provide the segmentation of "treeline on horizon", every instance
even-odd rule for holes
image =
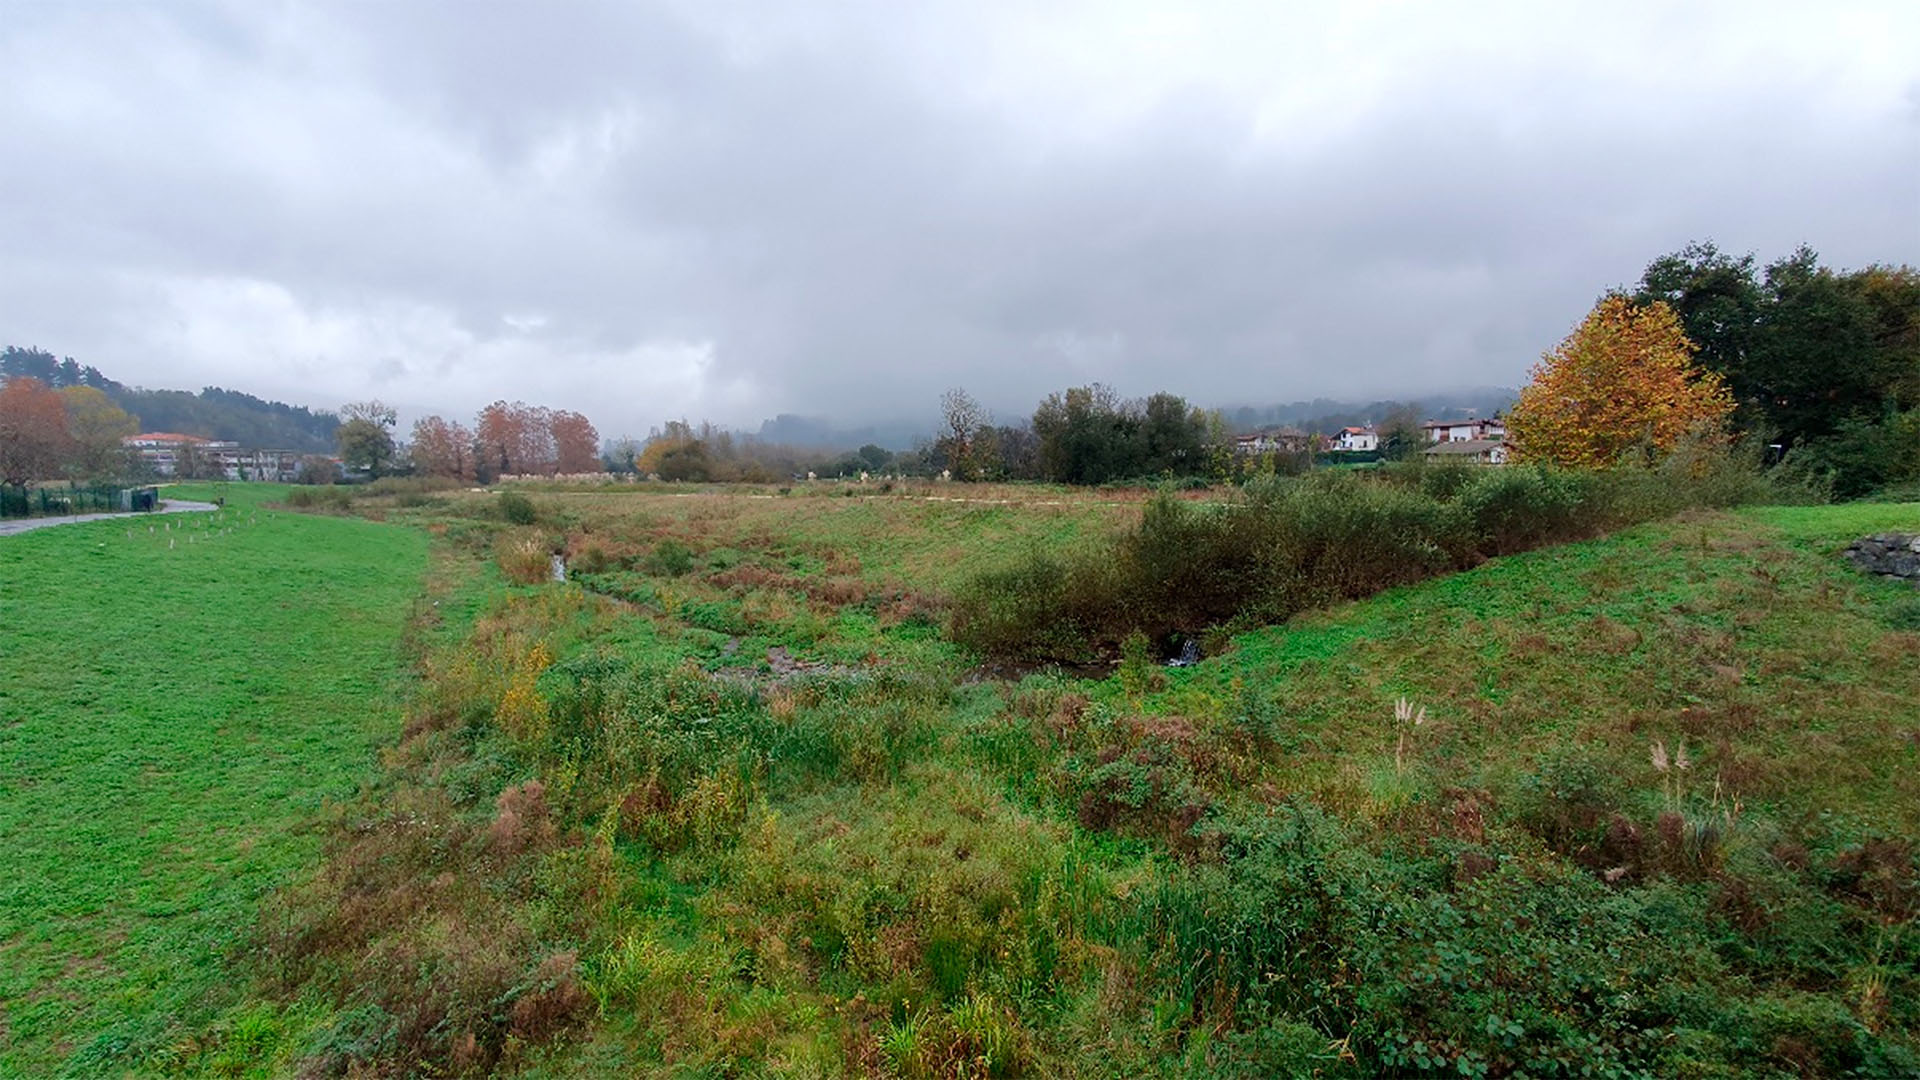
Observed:
[[[1638,308],[1667,304],[1685,332],[1694,366],[1725,386],[1735,405],[1722,434],[1757,445],[1759,458],[1790,481],[1848,499],[1920,479],[1920,270],[1880,263],[1849,272],[1826,267],[1806,246],[1763,267],[1752,254],[1733,257],[1702,241],[1652,261],[1634,286],[1609,291]],[[1362,415],[1322,401],[1284,408],[1205,410],[1170,392],[1125,400],[1110,387],[1095,383],[1050,394],[1029,417],[998,424],[964,389],[949,390],[942,400],[943,426],[937,437],[897,454],[874,444],[835,457],[764,443],[704,424],[669,423],[642,445],[625,439],[606,453],[607,468],[687,481],[768,480],[814,468],[827,477],[886,472],[967,480],[1031,480],[1083,485],[1187,478],[1217,482],[1308,468],[1313,454],[1240,457],[1233,454],[1232,433],[1290,418],[1312,434],[1370,421],[1380,433],[1380,458],[1412,457],[1425,443],[1422,410],[1437,403],[1377,401]],[[1506,394],[1488,390],[1487,413],[1507,406]]]
[[[0,351],[0,380],[20,377],[35,378],[55,389],[85,386],[102,391],[115,405],[137,418],[142,431],[168,432],[234,441],[250,448],[287,450],[305,453],[330,453],[334,448],[334,434],[341,420],[336,413],[263,399],[247,393],[210,386],[198,392],[130,387],[103,374],[96,366],[79,364],[73,357],[60,358],[40,348],[9,346]]]

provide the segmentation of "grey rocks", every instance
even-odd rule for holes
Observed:
[[[1843,553],[1843,557],[1861,571],[1889,578],[1901,579],[1920,587],[1920,534],[1904,533],[1881,533],[1852,542]]]

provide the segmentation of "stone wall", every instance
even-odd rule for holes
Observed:
[[[1850,544],[1843,554],[1846,559],[1861,571],[1885,577],[1905,580],[1920,587],[1920,534],[1906,533],[1883,533],[1863,538]]]

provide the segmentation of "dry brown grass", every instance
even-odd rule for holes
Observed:
[[[551,553],[543,538],[536,534],[517,532],[502,535],[496,543],[495,560],[508,580],[521,584],[537,584],[549,579],[551,572]]]

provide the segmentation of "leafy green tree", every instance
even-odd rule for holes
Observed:
[[[398,420],[394,409],[376,400],[346,404],[341,410],[342,422],[335,434],[340,456],[347,468],[361,470],[377,477],[389,471],[396,455],[396,447],[392,431]]]
[[[1205,468],[1204,454],[1207,438],[1207,417],[1204,411],[1190,406],[1183,397],[1161,391],[1147,398],[1141,409],[1140,434],[1142,459],[1139,471],[1150,474],[1164,473],[1186,475],[1203,472]]]
[[[1041,478],[1039,450],[1039,441],[1031,427],[1024,423],[998,426],[989,430],[988,438],[995,457],[989,471],[996,479],[1017,480],[1035,480]]]
[[[1138,425],[1125,411],[1112,388],[1095,383],[1051,395],[1035,411],[1032,427],[1039,440],[1042,471],[1047,479],[1072,484],[1097,484],[1126,474],[1136,464],[1135,447]]]
[[[643,442],[627,435],[608,441],[602,449],[601,459],[608,471],[619,473],[632,473],[637,471],[637,461],[644,449]]]
[[[1747,362],[1754,338],[1759,331],[1764,303],[1753,254],[1737,257],[1722,253],[1710,241],[1691,243],[1679,251],[1659,258],[1649,265],[1631,299],[1637,307],[1663,301],[1677,315],[1686,336],[1696,347],[1695,362],[1726,379],[1736,398],[1745,401],[1755,396],[1756,390],[1748,381]]]
[[[1877,346],[1874,310],[1857,284],[1818,265],[1816,254],[1804,247],[1767,267],[1763,286],[1766,303],[1760,331],[1754,335],[1743,376],[1755,403],[1782,441],[1789,446],[1836,432],[1844,420],[1878,417],[1898,375],[1895,356]]]
[[[1873,314],[1875,345],[1886,353],[1893,378],[1891,389],[1898,409],[1920,408],[1920,270],[1910,266],[1873,265],[1847,276],[1849,281],[1860,293]]]
[[[1424,449],[1426,438],[1417,403],[1395,404],[1376,425],[1382,457],[1388,460],[1406,460],[1418,456]]]
[[[1859,494],[1900,477],[1906,448],[1897,419],[1920,405],[1920,272],[1911,267],[1875,265],[1849,273],[1820,266],[1817,254],[1805,246],[1759,270],[1752,255],[1736,257],[1719,252],[1711,243],[1696,243],[1651,262],[1631,298],[1640,307],[1663,301],[1677,313],[1702,367],[1723,377],[1737,404],[1735,427],[1764,435],[1782,447],[1798,472],[1826,479],[1838,495]]]
[[[1848,418],[1877,422],[1891,397],[1896,407],[1908,407],[1920,400],[1920,273],[1908,267],[1875,266],[1845,275],[1819,265],[1818,255],[1805,246],[1757,271],[1754,256],[1731,257],[1708,243],[1696,243],[1651,262],[1631,298],[1638,307],[1664,301],[1677,315],[1702,367],[1723,377],[1739,405],[1738,425],[1749,430],[1764,429],[1788,447],[1836,433]]]

